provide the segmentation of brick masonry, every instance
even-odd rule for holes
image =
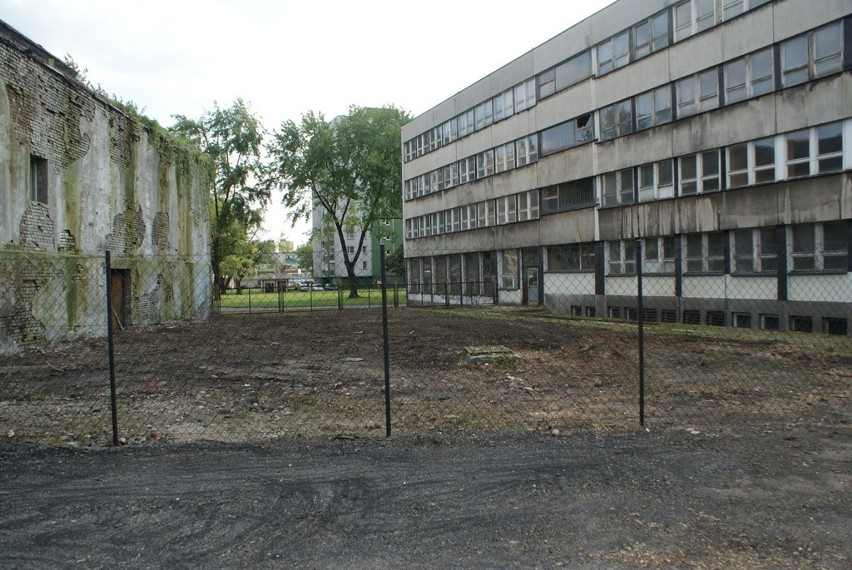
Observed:
[[[154,147],[140,121],[79,82],[73,71],[42,48],[0,21],[0,264],[0,354],[35,342],[59,340],[92,324],[99,335],[105,309],[103,254],[109,249],[120,268],[131,269],[125,304],[132,322],[142,325],[181,315],[198,316],[199,301],[192,295],[175,296],[175,274],[179,274],[180,262],[164,257],[208,255],[207,200],[199,173],[193,166],[180,177],[166,175],[176,167],[174,158]],[[32,156],[46,160],[48,170],[47,203],[30,200],[29,162]],[[203,291],[209,280],[203,271],[194,270],[192,287]],[[179,212],[161,211],[159,204],[184,204]],[[171,243],[175,236],[181,236],[180,243]]]

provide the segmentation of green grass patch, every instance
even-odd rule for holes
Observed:
[[[234,290],[229,290],[219,299],[217,306],[223,309],[242,310],[269,310],[293,308],[338,307],[341,303],[345,307],[353,306],[380,307],[382,300],[382,293],[380,289],[369,289],[359,290],[358,298],[350,298],[348,290],[344,290],[341,295],[336,291],[289,291],[278,293],[264,293],[254,289],[247,289],[238,294]],[[397,293],[398,304],[403,305],[407,302],[405,291],[400,289]],[[394,290],[388,290],[388,304],[392,305],[394,301]]]

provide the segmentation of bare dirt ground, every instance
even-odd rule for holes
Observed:
[[[118,433],[128,446],[112,447],[108,371],[104,341],[92,340],[0,358],[0,538],[1,566],[13,568],[99,567],[464,568],[526,567],[617,568],[849,568],[852,557],[852,412],[850,405],[852,350],[848,338],[703,328],[649,327],[646,342],[646,425],[639,427],[636,325],[549,318],[545,314],[508,311],[392,311],[389,325],[393,436],[385,439],[384,374],[380,313],[354,310],[215,319],[203,324],[180,323],[117,335],[115,350]],[[470,361],[468,351],[485,347],[507,348],[488,363]]]
[[[223,317],[199,324],[175,323],[152,329],[120,332],[114,342],[118,436],[130,444],[162,439],[182,443],[198,441],[255,442],[321,435],[354,438],[385,436],[384,360],[380,310],[348,310]],[[546,314],[500,310],[459,311],[404,309],[391,311],[389,326],[389,364],[393,432],[401,435],[453,430],[516,432],[585,429],[634,429],[641,412],[636,324],[548,318]],[[739,430],[741,426],[830,425],[852,421],[852,344],[847,337],[664,325],[646,326],[644,413],[648,427],[705,428]],[[70,445],[107,445],[112,441],[109,369],[104,339],[72,343],[0,358],[0,433],[13,440]],[[485,348],[507,350],[488,362],[472,361],[468,352]]]

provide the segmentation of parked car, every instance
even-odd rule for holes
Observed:
[[[299,290],[305,292],[313,290],[316,290],[316,287],[314,283],[310,281],[304,281],[306,282],[301,282],[299,285]]]
[[[331,283],[327,283],[324,287],[324,290],[331,291],[336,291],[339,287],[335,284]]]

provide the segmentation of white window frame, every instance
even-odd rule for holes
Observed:
[[[523,166],[537,162],[538,158],[538,134],[533,134],[515,141],[516,149],[516,163],[517,167]]]
[[[434,170],[429,172],[425,174],[425,183],[424,194],[430,194],[438,191],[439,189],[438,171]]]
[[[811,35],[811,40],[809,43],[811,56],[809,58],[812,77],[816,78],[842,71],[843,67],[843,47],[845,42],[843,35],[843,21],[833,23],[815,30]],[[839,37],[839,50],[830,52],[828,55],[822,55],[816,52],[818,51],[820,35],[824,33],[832,33],[835,29]],[[836,60],[836,63],[830,64],[826,69],[820,69],[828,60]]]
[[[599,131],[601,141],[611,140],[618,137],[625,136],[634,132],[634,113],[632,99],[627,99],[602,108],[599,113],[600,127]]]
[[[667,9],[652,16],[633,26],[631,35],[633,54],[633,60],[639,59],[666,47],[670,44],[670,40],[668,31],[669,25],[669,13]],[[647,40],[639,43],[640,28],[646,28]]]
[[[710,28],[717,24],[716,8],[716,0],[687,0],[674,6],[672,10],[673,18],[673,43],[681,41],[697,33]],[[703,11],[699,13],[699,9],[705,9],[709,6],[711,8],[710,12]]]
[[[500,288],[507,290],[517,290],[519,287],[519,254],[517,249],[500,250]]]
[[[454,162],[442,168],[443,173],[444,189],[448,189],[458,185],[459,183],[459,167],[458,162]]]
[[[495,168],[494,149],[488,149],[481,152],[476,155],[476,179],[481,179],[493,175],[495,172]]]
[[[427,230],[427,234],[433,235],[437,235],[441,232],[439,222],[439,216],[437,212],[433,212],[426,216],[427,220],[426,221],[428,227]]]
[[[509,89],[494,97],[493,101],[494,111],[493,123],[508,118],[514,114],[514,89]]]
[[[476,207],[475,203],[459,207],[460,225],[460,231],[475,229],[477,228]]]
[[[535,189],[525,192],[519,193],[517,196],[518,207],[517,208],[517,219],[520,223],[522,221],[535,220],[539,218],[539,191]]]
[[[516,114],[524,110],[532,108],[536,103],[536,84],[535,77],[519,84],[514,87],[514,110]]]
[[[609,73],[630,63],[630,30],[625,30],[600,43],[595,51],[597,59],[597,75],[603,75]]]
[[[443,146],[455,141],[458,137],[458,117],[454,117],[442,124],[442,140]]]
[[[678,159],[678,196],[685,196],[715,192],[721,190],[721,162],[719,149],[683,156]],[[686,178],[684,164],[688,161],[695,161],[695,176]],[[709,170],[707,166],[707,161],[714,156],[715,158],[715,171]],[[684,190],[687,184],[695,185],[695,190]]]
[[[475,131],[481,130],[489,126],[493,123],[493,100],[490,99],[482,103],[481,103],[474,108]]]
[[[727,21],[755,8],[767,3],[772,0],[722,0],[721,12],[723,21]]]
[[[840,121],[816,126],[784,134],[784,177],[788,179],[809,176],[822,173],[838,172],[848,167],[850,160],[850,154],[848,141],[850,126],[850,121]],[[821,141],[820,134],[829,128],[839,129],[841,138],[841,150],[826,151],[821,150]],[[807,138],[808,156],[799,156],[791,158],[791,148],[790,144],[793,137],[800,137],[804,134]],[[793,174],[792,169],[807,164],[809,172]],[[839,168],[826,168],[823,164],[829,161],[836,162],[839,160]]]
[[[475,129],[474,114],[474,109],[469,109],[457,117],[458,129],[458,139],[462,138],[473,133]]]
[[[774,60],[773,49],[771,46],[724,64],[725,104],[732,104],[765,94],[773,92],[775,88],[774,77]],[[743,82],[732,84],[732,72],[737,65],[742,67]],[[757,73],[756,68],[758,63],[764,63],[768,57],[770,75]]]
[[[637,176],[633,168],[629,168],[607,173],[600,177],[599,184],[602,194],[602,203],[604,207],[611,207],[636,203],[637,199]]]
[[[675,271],[675,248],[673,236],[666,236],[662,237],[652,237],[643,239],[642,265],[643,273],[656,273],[673,274]]]
[[[616,240],[606,242],[606,258],[608,271],[608,275],[632,275],[636,274],[636,240]]]
[[[739,229],[730,231],[731,270],[732,274],[776,274],[778,266],[777,228],[772,227]],[[741,245],[741,240],[745,235],[749,235],[749,243],[744,249]]]
[[[712,68],[684,78],[677,81],[675,86],[676,96],[677,117],[682,118],[718,108],[720,99],[719,91],[718,68]],[[712,90],[708,88],[712,85]]]
[[[516,161],[515,156],[515,142],[511,142],[495,148],[495,173],[499,173],[505,171],[514,169]]]
[[[442,125],[438,125],[432,129],[428,133],[428,151],[430,152],[435,150],[442,145]]]
[[[459,163],[459,183],[464,184],[476,180],[476,156],[472,156],[462,159]]]
[[[668,84],[638,95],[634,99],[635,131],[645,130],[666,123],[671,122],[673,117],[672,111],[671,88]],[[640,106],[647,107],[647,111],[640,115]]]
[[[684,273],[724,273],[724,255],[725,245],[723,232],[709,232],[711,233],[691,234],[684,236],[685,243],[682,251],[684,258]],[[696,242],[700,245],[700,256],[694,255],[695,251],[693,248]],[[695,267],[697,260],[699,267]],[[717,251],[720,246],[722,251]]]
[[[831,222],[809,223],[790,226],[788,233],[789,268],[794,272],[817,272],[830,271],[843,272],[848,271],[848,233],[846,220],[839,220]],[[803,249],[801,243],[797,243],[797,235],[806,230],[811,230],[813,248]],[[840,242],[829,242],[828,235],[836,230],[842,237]]]
[[[503,225],[513,223],[517,221],[517,202],[516,195],[512,195],[500,197],[496,199],[496,225]]]
[[[767,137],[730,146],[726,148],[726,163],[727,167],[726,180],[726,187],[730,189],[777,181],[777,177],[778,137]],[[763,148],[772,148],[773,158],[771,163],[756,164],[759,157],[758,144]],[[745,151],[745,164],[743,168],[734,169],[734,152]]]
[[[637,198],[639,203],[675,197],[674,196],[674,163],[672,159],[667,159],[653,163],[649,163],[638,167],[636,173]],[[667,165],[667,172],[665,177],[663,175]],[[651,179],[647,179],[650,173]]]
[[[445,229],[446,233],[452,233],[460,231],[460,215],[459,208],[452,208],[445,211]]]
[[[477,208],[477,227],[482,228],[496,225],[496,219],[495,204],[494,200],[487,200],[476,204]]]

